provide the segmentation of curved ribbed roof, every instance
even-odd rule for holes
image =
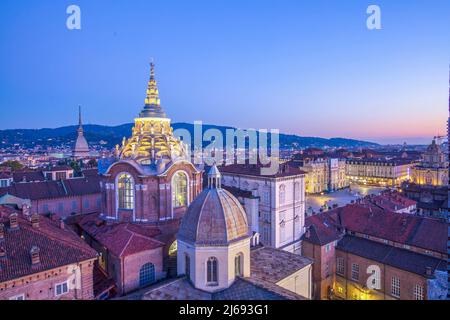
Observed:
[[[191,204],[182,220],[177,239],[199,245],[217,246],[226,245],[234,241],[240,240],[248,236],[248,224],[246,215],[242,206],[236,198],[230,193],[223,189],[210,188],[203,191]]]

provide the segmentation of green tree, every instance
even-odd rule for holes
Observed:
[[[9,160],[0,164],[0,167],[9,167],[14,171],[22,170],[24,167],[19,161],[13,160]]]

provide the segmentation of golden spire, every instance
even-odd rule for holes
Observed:
[[[151,62],[150,65],[151,66],[150,79],[148,83],[148,85],[146,93],[145,105],[149,105],[160,106],[159,92],[157,86],[157,82],[155,78],[155,71],[154,66],[155,66],[153,62]]]
[[[159,90],[158,92],[157,82],[155,78],[155,66],[152,60],[150,64],[151,69],[150,72],[150,77],[147,88],[146,93],[145,104],[143,109],[140,114],[140,117],[156,117],[165,118],[166,116],[160,105]]]

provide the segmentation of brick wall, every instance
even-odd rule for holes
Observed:
[[[93,270],[94,260],[89,260],[80,263],[61,267],[5,282],[0,283],[0,300],[8,300],[13,296],[23,295],[26,300],[65,300],[69,299],[86,300],[94,299],[93,290]],[[69,292],[63,295],[57,296],[55,286],[68,280]],[[79,266],[80,270],[79,276],[72,271]]]

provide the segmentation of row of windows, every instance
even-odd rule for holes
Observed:
[[[279,186],[279,204],[282,205],[286,203],[286,186],[283,184]],[[301,183],[296,182],[294,185],[294,200],[298,201],[299,200],[301,199],[300,184]]]
[[[206,280],[208,286],[218,286],[218,259],[215,257],[211,257],[207,259],[206,266]],[[235,255],[234,267],[235,271],[235,276],[243,276],[243,257],[242,253]],[[190,257],[186,253],[185,258],[185,275],[190,279],[191,272]]]
[[[117,182],[118,208],[124,210],[134,210],[135,204],[135,186],[133,177],[129,174],[125,173],[119,176]],[[183,207],[188,205],[188,180],[187,175],[183,172],[178,172],[173,176],[172,183],[172,200],[173,208]]]
[[[69,288],[68,281],[65,281],[65,282],[57,284],[54,286],[55,290],[55,297],[61,296],[68,293],[69,292]],[[9,300],[25,300],[25,294],[20,294],[9,298]]]
[[[79,205],[79,201],[72,201],[70,207],[72,211],[74,211],[78,210]],[[58,213],[63,213],[64,211],[64,203],[58,203],[57,205],[57,209],[56,209]],[[91,202],[87,199],[85,199],[82,204],[84,209],[89,209],[91,205]],[[47,213],[51,211],[50,210],[49,204],[43,204],[42,209],[43,213]],[[101,208],[101,200],[99,197],[96,202],[97,208]]]
[[[390,292],[392,296],[399,298],[401,293],[401,283],[399,277],[391,277],[391,288]],[[416,284],[413,290],[413,295],[415,300],[424,300],[424,290],[423,286]],[[359,264],[352,263],[351,268],[351,280],[355,281],[359,281],[360,277],[360,268]],[[338,257],[336,263],[336,270],[337,274],[344,276],[345,275],[345,271],[344,258]],[[378,279],[378,284],[381,281]]]

